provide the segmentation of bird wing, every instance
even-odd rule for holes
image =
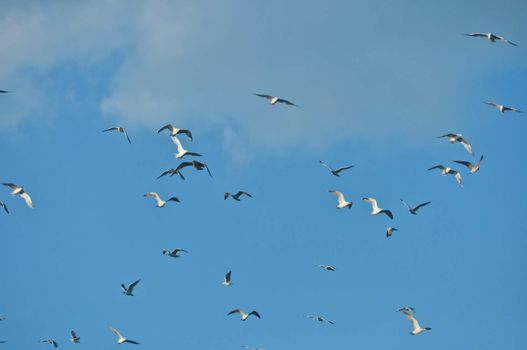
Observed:
[[[478,166],[484,158],[484,157],[482,154],[480,158],[478,161]]]
[[[429,202],[425,202],[420,204],[416,206],[413,210],[416,211],[420,208],[425,206],[431,203],[431,201],[427,201]]]
[[[138,280],[134,282],[128,286],[128,290],[131,294],[133,291],[133,290],[140,281],[141,280]]]
[[[7,186],[14,190],[18,188],[19,188],[19,186],[13,183],[2,183],[2,185]]]
[[[522,111],[511,107],[505,107],[504,105],[504,110],[509,110],[514,112],[523,113]]]
[[[184,129],[180,129],[177,134],[183,134],[187,135],[187,136],[191,142],[193,139],[192,132],[189,130]]]
[[[329,193],[330,193],[338,198],[338,201],[339,205],[345,203],[345,199],[343,193],[334,190],[330,190]]]
[[[2,206],[7,214],[9,214],[9,211],[5,203],[0,201],[0,206]]]
[[[155,198],[156,201],[161,201],[160,197],[159,196],[156,192],[149,192],[143,196],[147,197],[151,197]]]
[[[123,129],[124,134],[125,134],[127,139],[130,144],[131,144],[131,141],[127,132]]]
[[[403,312],[406,316],[412,323],[413,328],[414,330],[415,331],[421,328],[417,320],[413,315],[409,313]]]
[[[464,138],[460,137],[459,136],[458,142],[462,144],[464,147],[470,154],[474,155],[474,153],[470,144]]]
[[[438,138],[451,137],[454,135],[451,133],[447,133],[449,134],[445,134],[437,137]]]
[[[70,332],[72,336],[72,338],[77,338],[76,334],[74,330],[70,330],[72,331]]]
[[[177,148],[177,149],[179,153],[184,151],[184,149],[180,141],[177,137],[178,136],[173,136],[171,137],[174,143],[176,144]]]
[[[298,107],[299,106],[289,101],[284,99],[278,98],[277,101],[279,103],[283,103],[289,105]]]
[[[238,197],[242,195],[245,195],[251,198],[252,198],[254,197],[250,194],[244,191],[237,191],[239,192],[235,195]]]
[[[230,271],[225,275],[224,280],[225,282],[229,283],[231,280],[231,275],[232,271]]]
[[[409,211],[411,208],[402,198],[400,198],[401,202],[408,208]]]
[[[171,124],[168,124],[164,126],[158,130],[158,133],[162,132],[162,131],[167,129],[171,131],[171,133],[174,128]]]
[[[205,164],[205,168],[206,168],[208,173],[210,177],[213,177],[208,166],[208,165]]]
[[[474,37],[487,37],[487,33],[466,33],[463,35]]]
[[[362,198],[362,200],[370,203],[372,207],[373,210],[378,210],[379,208],[377,204],[377,202],[374,198],[366,197],[364,198]]]
[[[31,199],[29,195],[25,192],[22,192],[20,195],[20,197],[24,199],[27,205],[31,208],[33,208],[33,204]]]
[[[387,215],[390,219],[393,219],[393,215],[391,211],[389,210],[382,210],[381,213],[383,213]]]
[[[469,168],[472,166],[473,166],[473,164],[467,161],[455,161],[457,160],[453,161],[456,163],[461,164]]]
[[[103,132],[114,131],[120,130],[119,129],[119,127],[110,127],[110,128],[103,130]]]
[[[428,169],[427,170],[427,171],[431,170],[439,168],[438,169],[444,170],[446,168],[442,165],[437,165],[432,167]]]
[[[167,199],[167,203],[169,201],[181,202],[180,201],[177,197],[173,196],[174,197],[169,197],[171,198]]]
[[[238,309],[235,309],[229,312],[227,315],[230,315],[236,313],[240,313],[238,314],[243,315],[243,313],[241,309],[237,308]]]
[[[232,194],[230,192],[226,192],[224,195],[224,200],[225,200]]]
[[[514,46],[518,46],[518,45],[512,42],[501,36],[496,35],[496,37],[497,39],[505,42],[509,44]]]
[[[126,339],[123,341],[129,343],[139,345],[140,343],[129,339]]]
[[[347,166],[341,167],[336,169],[335,172],[338,173],[342,172],[342,171],[350,169],[354,167],[354,165],[350,165],[352,166]]]
[[[120,338],[124,338],[118,330],[110,326],[111,327],[109,327],[112,332],[118,337]]]
[[[191,162],[183,162],[179,164],[177,168],[176,168],[174,172],[177,173],[184,168],[189,166],[193,166],[193,163]]]
[[[275,97],[270,95],[264,94],[259,94],[255,93],[254,95],[270,100],[274,98]]]
[[[462,180],[461,175],[458,171],[451,169],[449,172],[449,174],[452,174],[455,178],[459,185],[462,185]]]
[[[251,316],[249,315],[253,315],[260,319],[261,319],[261,317],[257,311],[252,311],[247,315]]]
[[[324,162],[323,161],[319,161],[320,164],[325,167],[332,172],[333,170],[331,167]]]
[[[171,169],[164,171],[156,178],[158,179],[168,174],[174,173],[175,171],[175,169]]]
[[[484,103],[488,105],[495,106],[493,107],[498,107],[498,105],[496,103],[484,101],[483,103]]]

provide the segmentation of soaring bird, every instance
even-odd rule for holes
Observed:
[[[250,346],[242,345],[241,346],[241,347],[247,350],[267,350],[264,348],[259,348]]]
[[[11,195],[14,196],[18,195],[25,200],[26,204],[31,208],[33,208],[33,204],[31,199],[29,195],[25,192],[24,188],[13,183],[2,183],[2,185],[9,186],[12,190]],[[5,205],[4,208],[5,210]]]
[[[335,323],[321,316],[315,315],[305,315],[304,317],[315,320],[319,322],[326,322],[330,324],[334,324]]]
[[[254,197],[250,194],[244,191],[239,191],[235,194],[233,194],[229,192],[226,192],[224,195],[224,200],[226,200],[229,196],[233,199],[237,201],[240,201],[240,197],[243,195],[245,195],[251,198],[253,198]]]
[[[298,107],[299,106],[289,101],[275,96],[264,94],[257,94],[255,93],[254,95],[267,99],[270,103],[271,105],[275,105],[277,103],[283,103],[289,105]]]
[[[448,167],[446,167],[440,164],[432,167],[426,170],[441,169],[441,175],[445,176],[446,175],[453,175],[460,186],[462,186],[462,181],[461,174],[457,171]]]
[[[222,285],[229,286],[230,286],[234,283],[231,282],[231,277],[232,271],[230,271],[226,273],[224,277],[224,282],[223,280]]]
[[[177,168],[175,168],[172,174],[172,175],[177,174],[184,180],[185,179],[181,172],[181,170],[187,167],[191,166],[200,171],[206,169],[210,177],[212,177],[211,173],[207,164],[193,160],[192,162],[183,162],[179,164]]]
[[[470,170],[469,174],[473,174],[480,170],[480,164],[484,157],[483,155],[482,155],[475,165],[467,161],[459,161],[455,160],[454,162],[460,164],[461,164],[469,168]]]
[[[167,249],[163,249],[162,253],[165,255],[167,255],[170,257],[177,258],[181,256],[177,253],[182,252],[188,253],[188,251],[184,249],[178,248],[176,248],[171,251]]]
[[[241,317],[241,321],[245,321],[247,320],[249,316],[253,315],[260,319],[261,317],[257,311],[252,311],[247,314],[244,313],[241,309],[237,308],[229,312],[227,315],[230,315],[235,313],[239,313]]]
[[[133,292],[134,290],[134,289],[140,281],[140,279],[132,283],[128,286],[125,286],[123,283],[122,285],[121,283],[122,293],[128,296],[134,296]]]
[[[391,219],[393,219],[393,215],[391,211],[390,210],[386,210],[378,207],[376,199],[369,197],[363,197],[362,200],[371,204],[372,208],[371,216],[372,215],[377,215],[382,213],[386,215]]]
[[[167,124],[158,130],[158,134],[164,130],[169,130],[173,142],[175,143],[177,142],[173,139],[179,134],[186,134],[190,141],[194,140],[193,139],[192,134],[190,130],[182,129],[177,128],[170,124]]]
[[[173,136],[172,139],[176,145],[177,147],[177,149],[178,153],[174,155],[177,159],[181,159],[185,156],[194,156],[198,157],[202,156],[201,154],[189,151],[184,149],[182,144],[179,139],[175,136]]]
[[[315,265],[318,267],[324,270],[329,271],[336,271],[336,267],[331,265]]]
[[[4,202],[0,201],[0,207],[4,207],[3,208],[8,215],[9,213],[9,212],[8,208]]]
[[[486,101],[482,103],[484,103],[488,105],[496,107],[501,113],[504,113],[506,111],[510,111],[519,113],[523,113],[522,111],[515,108],[504,106],[506,105],[499,104],[492,102],[488,102]]]
[[[122,336],[120,332],[116,329],[110,326],[110,330],[118,337],[117,342],[119,344],[127,343],[134,344],[141,344],[137,342],[126,338]]]
[[[471,33],[469,34],[465,34],[463,35],[474,37],[482,37],[487,38],[490,42],[494,42],[497,40],[502,41],[514,46],[518,46],[518,45],[512,42],[501,36],[496,35],[492,33]]]
[[[353,203],[351,202],[346,201],[343,194],[341,192],[333,190],[329,190],[328,192],[337,197],[338,201],[337,209],[341,209],[346,207],[349,209],[352,207]]]
[[[165,206],[167,202],[171,201],[180,202],[178,198],[173,196],[174,197],[171,197],[165,201],[162,200],[156,192],[149,192],[145,194],[144,193],[144,197],[151,197],[155,199],[157,203],[156,206],[159,208],[161,208]]]
[[[74,330],[71,330],[71,336],[69,340],[71,341],[69,342],[76,343],[80,343],[80,336],[79,338]]]
[[[468,141],[465,140],[462,136],[462,134],[457,134],[449,133],[444,135],[438,136],[438,138],[441,138],[448,137],[449,142],[452,143],[459,142],[470,154],[474,155],[473,149],[472,148]]]
[[[411,322],[412,323],[413,329],[410,333],[412,335],[416,335],[424,332],[428,330],[431,330],[431,328],[429,327],[422,328],[419,324],[417,320],[413,315],[413,312],[402,311],[405,315]]]
[[[411,207],[401,198],[401,202],[405,205],[411,214],[416,215],[417,215],[417,210],[431,203],[430,201],[419,204],[413,208]]]
[[[0,93],[8,93],[11,91],[1,90],[0,89]]]
[[[386,230],[386,237],[388,238],[392,236],[394,232],[394,231],[398,231],[398,229],[394,227],[388,227]]]
[[[58,347],[58,343],[55,340],[51,339],[43,339],[39,341],[42,343],[47,343],[55,347],[56,348]]]
[[[117,131],[121,133],[125,134],[126,137],[129,143],[131,144],[131,141],[127,133],[123,127],[111,127],[102,131],[104,132],[113,131]]]
[[[353,165],[341,167],[336,169],[334,169],[322,161],[319,161],[320,164],[328,169],[334,176],[338,177],[340,176],[339,173],[345,170],[350,169],[354,167]]]

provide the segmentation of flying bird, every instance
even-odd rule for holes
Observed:
[[[503,113],[507,111],[510,111],[519,113],[523,113],[522,111],[515,108],[504,106],[506,105],[499,104],[492,102],[488,102],[486,101],[482,103],[484,103],[488,105],[496,107],[501,113]]]
[[[486,38],[491,42],[495,42],[496,40],[505,42],[509,44],[514,46],[518,46],[518,45],[512,42],[501,36],[493,34],[494,33],[468,33],[470,34],[465,34],[463,35],[474,37],[481,37]]]
[[[455,160],[454,162],[465,166],[470,169],[470,170],[469,174],[473,174],[479,171],[480,167],[480,164],[484,157],[483,155],[482,155],[475,165],[467,161],[459,161]]]
[[[338,177],[340,176],[339,173],[345,170],[346,170],[350,169],[354,167],[353,165],[341,167],[336,169],[331,168],[331,167],[322,161],[319,161],[320,164],[328,169],[334,176]]]
[[[232,199],[237,200],[235,201],[240,201],[240,197],[243,195],[245,195],[251,198],[253,198],[254,197],[250,194],[244,191],[239,191],[235,194],[233,194],[229,192],[226,192],[224,195],[224,200],[227,200],[227,198],[232,197]]]
[[[11,91],[1,90],[0,89],[0,93],[8,93]]]
[[[171,197],[165,201],[162,200],[156,192],[149,192],[145,194],[144,193],[144,197],[151,197],[155,199],[157,203],[156,206],[159,208],[161,208],[165,206],[167,202],[171,201],[180,202],[178,198],[173,196],[174,197]]]
[[[224,282],[223,280],[222,285],[229,286],[230,286],[234,283],[231,282],[231,277],[232,271],[230,271],[226,273],[224,277]]]
[[[129,136],[123,127],[113,127],[103,130],[103,132],[113,131],[117,131],[124,134],[126,137],[129,143],[131,144],[131,140],[130,140]]]
[[[128,339],[122,336],[120,332],[116,329],[110,326],[110,330],[118,337],[117,342],[119,344],[128,343],[137,345],[141,343]]]
[[[403,310],[402,312],[404,313],[407,318],[411,321],[413,328],[413,330],[409,333],[412,335],[416,335],[424,332],[428,330],[431,330],[431,328],[429,327],[422,328],[419,324],[417,320],[413,315],[413,312],[408,312]]]
[[[372,215],[376,215],[381,214],[381,213],[386,215],[391,219],[393,219],[393,215],[391,211],[390,210],[386,210],[378,207],[376,199],[369,197],[365,197],[361,199],[365,202],[369,202],[371,204],[372,208],[371,216]]]
[[[386,237],[388,238],[392,236],[394,232],[394,231],[398,231],[398,229],[394,227],[388,227],[386,230]]]
[[[176,145],[176,141],[173,139],[179,134],[186,134],[190,141],[194,140],[193,139],[192,134],[190,130],[182,129],[177,128],[170,124],[167,124],[158,130],[158,134],[164,130],[169,130],[172,140]]]
[[[58,347],[58,343],[55,340],[51,339],[44,339],[39,341],[42,343],[47,343],[55,347],[56,348]]]
[[[6,317],[2,316],[0,316],[0,321],[6,320]]]
[[[69,340],[71,341],[69,342],[76,343],[80,343],[80,336],[79,338],[74,330],[71,330],[71,336]]]
[[[417,210],[431,203],[430,201],[419,204],[413,208],[411,207],[401,198],[401,202],[405,205],[411,214],[416,215],[417,215]]]
[[[0,201],[0,207],[3,207],[4,211],[8,214],[9,214],[9,212],[8,208],[4,202]]]
[[[122,285],[121,283],[122,293],[128,296],[134,296],[133,292],[134,290],[134,289],[140,281],[140,279],[127,286],[126,287],[123,283]]]
[[[171,257],[176,258],[182,256],[177,253],[182,252],[188,253],[188,251],[184,249],[178,248],[171,250],[163,249],[162,253]]]
[[[315,320],[319,322],[326,322],[330,324],[334,324],[335,323],[321,316],[315,315],[305,315],[304,317]]]
[[[172,175],[177,174],[184,180],[185,180],[184,176],[182,175],[181,170],[187,167],[191,166],[197,170],[201,171],[202,170],[206,169],[210,177],[212,177],[212,176],[207,164],[193,160],[192,162],[182,162],[178,167],[174,169]]]
[[[337,197],[338,201],[337,209],[341,209],[346,207],[349,209],[352,207],[353,203],[351,202],[346,201],[343,194],[341,192],[333,190],[329,190],[328,192]]]
[[[249,346],[241,345],[241,347],[247,350],[266,350],[265,348],[261,348],[253,347]]]
[[[324,270],[329,271],[336,271],[336,267],[335,267],[331,265],[315,265],[318,267]]]
[[[462,136],[462,134],[457,134],[450,133],[443,135],[437,137],[440,138],[448,137],[448,139],[449,143],[453,143],[458,142],[462,145],[463,145],[466,150],[471,154],[474,155],[474,153],[472,147],[469,143],[469,142],[465,140]]]
[[[25,192],[24,188],[13,183],[2,183],[2,185],[10,187],[12,190],[11,195],[14,196],[18,195],[25,200],[26,204],[31,208],[33,208],[33,204],[31,199],[29,195]],[[6,209],[5,205],[3,209]]]
[[[173,136],[172,139],[176,145],[177,147],[177,149],[178,153],[174,155],[177,159],[181,159],[185,156],[192,156],[201,157],[202,155],[198,153],[192,152],[189,151],[184,149],[182,144],[179,139],[175,136]]]
[[[247,320],[249,316],[253,315],[258,318],[260,319],[261,317],[257,311],[252,311],[247,314],[244,313],[241,309],[237,308],[229,312],[227,315],[230,315],[235,313],[239,313],[241,317],[241,321],[245,321]]]
[[[278,103],[283,103],[289,105],[298,107],[299,106],[289,101],[275,96],[264,94],[257,94],[255,93],[254,95],[267,99],[270,103],[272,105],[274,105]]]
[[[446,167],[440,164],[427,169],[429,171],[435,169],[441,169],[441,175],[445,176],[448,175],[453,175],[460,186],[462,186],[462,179],[461,174],[457,171],[448,167]]]

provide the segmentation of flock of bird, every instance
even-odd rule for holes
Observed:
[[[185,135],[188,141],[193,141],[193,135],[190,130],[177,128],[170,123],[158,129],[158,134],[166,130],[175,146],[177,151],[174,155],[176,159],[181,160],[186,157],[202,157],[202,154],[185,149],[180,139],[181,135]],[[207,170],[208,174],[212,179],[212,173],[206,163],[193,160],[191,161],[183,161],[176,167],[164,171],[156,178],[159,179],[167,175],[177,175],[184,181],[183,169],[192,168],[198,171]],[[429,327],[421,327],[415,316],[415,308],[407,305],[398,310],[410,320],[412,326],[411,335],[417,335],[432,329]],[[442,139],[446,138],[450,144],[460,143],[471,156],[476,155],[471,145],[463,135],[458,133],[448,133],[437,137]],[[14,183],[7,182],[1,184],[11,189],[11,195],[21,197],[29,208],[33,208],[32,199],[23,187]],[[377,199],[370,197],[363,197],[361,201],[371,204],[371,215],[376,216],[382,214],[393,221],[394,217],[392,210],[380,208]],[[442,175],[452,175],[461,187],[463,183],[461,173],[449,166],[439,164],[429,168],[428,170],[440,169]],[[164,201],[157,192],[147,192],[143,197],[155,199],[157,208],[164,208],[168,202],[180,202],[179,197],[172,196]],[[465,36],[486,38],[491,42],[501,41],[514,46],[518,45],[503,37],[492,33],[470,33]],[[256,309],[246,313],[241,308],[235,308],[227,313],[227,315],[239,314],[241,321],[246,321],[252,316],[258,319],[262,317]],[[482,154],[475,163],[470,161],[458,160],[453,161],[468,168],[470,174],[474,174],[479,171],[484,156]],[[347,200],[342,192],[335,190],[328,191],[337,198],[337,209],[352,208],[353,202]],[[270,105],[282,104],[298,107],[295,103],[282,98],[266,94],[253,94],[269,101]],[[333,176],[338,177],[342,176],[344,172],[355,167],[351,165],[334,168],[322,161],[319,161],[320,165],[327,169]],[[401,202],[412,215],[417,215],[419,210],[431,204],[431,200],[414,205],[410,205],[401,198]],[[124,337],[118,329],[110,326],[110,330],[116,337],[117,344],[141,344],[134,340]],[[121,284],[121,292],[126,296],[132,297],[141,280],[139,279],[129,284]],[[242,190],[235,192],[225,192],[224,200],[231,198],[235,201],[241,201],[242,197],[253,198],[251,194]],[[522,113],[519,109],[492,102],[486,101],[483,103],[497,108],[502,114],[507,111]],[[178,248],[172,249],[163,249],[162,254],[175,258],[181,257],[181,253],[188,253],[186,249]],[[131,145],[132,142],[126,130],[120,126],[113,126],[102,131],[106,132],[116,132],[124,135]],[[333,324],[335,323],[320,315],[304,315],[304,317],[323,323]],[[221,284],[227,287],[233,286],[232,271],[228,271],[225,275]],[[80,343],[80,338],[75,331],[71,329],[69,341],[73,343]],[[55,339],[48,338],[38,341],[50,345],[56,348],[59,344]],[[337,270],[335,266],[329,265],[315,265],[320,269],[332,272]],[[398,228],[390,226],[386,228],[386,238],[391,237]],[[4,201],[0,201],[0,205],[6,214],[10,213],[7,205]],[[250,350],[264,350],[258,348],[242,345],[243,348]],[[10,91],[0,90],[0,93],[9,93]],[[4,316],[0,316],[0,321],[6,320]],[[1,344],[7,341],[0,341]]]

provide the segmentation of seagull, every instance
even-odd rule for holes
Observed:
[[[324,270],[329,271],[336,271],[336,267],[335,267],[331,265],[315,265],[318,267]]]
[[[461,174],[457,171],[448,167],[446,167],[440,164],[432,167],[426,170],[441,169],[441,175],[453,175],[460,186],[462,186],[462,181]]]
[[[471,154],[474,155],[474,153],[471,146],[462,136],[462,134],[457,134],[449,133],[444,135],[438,136],[438,138],[441,138],[448,137],[449,143],[459,142],[459,143],[463,145],[466,150]]]
[[[265,348],[261,348],[253,347],[249,346],[241,345],[241,347],[247,350],[266,350]]]
[[[172,175],[177,174],[184,180],[185,179],[183,175],[181,174],[181,170],[186,167],[191,166],[200,171],[206,169],[210,177],[212,177],[212,176],[207,164],[193,160],[192,162],[182,162],[178,167],[174,169]]]
[[[332,190],[329,190],[328,192],[337,197],[338,201],[337,209],[341,209],[347,207],[350,209],[354,203],[346,201],[343,194],[341,192]]]
[[[11,91],[1,90],[0,89],[0,93],[8,93]]]
[[[74,330],[71,330],[71,335],[70,342],[75,343],[80,343],[80,337],[77,336]]]
[[[233,194],[229,192],[226,192],[224,195],[224,200],[226,200],[230,195],[234,200],[239,201],[240,201],[240,196],[245,195],[251,198],[253,198],[254,197],[250,194],[244,191],[239,191],[235,194]]]
[[[149,192],[145,194],[144,193],[144,197],[153,197],[156,201],[157,202],[156,206],[159,208],[161,208],[165,206],[167,202],[171,201],[180,202],[178,198],[173,196],[174,197],[171,197],[165,201],[161,200],[159,196],[156,192]]]
[[[198,157],[202,156],[201,154],[189,151],[184,149],[179,139],[175,136],[173,136],[172,139],[176,145],[177,147],[178,153],[174,155],[177,159],[181,159],[185,156],[187,155],[190,156],[194,156]]]
[[[489,41],[494,42],[497,40],[503,41],[509,44],[514,46],[518,46],[518,45],[512,42],[501,36],[496,35],[492,33],[472,33],[468,34],[464,34],[464,35],[474,37],[484,37],[488,39]]]
[[[287,100],[270,95],[264,94],[257,94],[255,93],[254,95],[264,98],[265,98],[269,101],[271,105],[275,105],[277,103],[283,103],[289,105],[298,107],[299,106]]]
[[[133,291],[134,289],[140,281],[140,279],[131,284],[127,287],[123,284],[121,284],[122,289],[122,293],[128,296],[134,296]]]
[[[177,253],[182,252],[188,253],[188,251],[184,249],[178,248],[177,248],[170,251],[166,249],[163,249],[162,253],[171,257],[176,258],[181,257],[179,256],[182,256]]]
[[[118,337],[117,343],[120,344],[126,343],[137,344],[141,344],[137,342],[126,338],[122,336],[120,332],[116,329],[110,326],[110,330]]]
[[[422,328],[419,324],[417,320],[413,315],[413,312],[408,312],[403,310],[402,312],[403,312],[406,316],[412,323],[413,329],[410,333],[411,335],[415,335],[425,332],[423,331],[431,330],[431,328],[429,327]]]
[[[1,201],[0,202],[0,207],[3,207],[6,213],[9,214],[9,211],[5,203]]]
[[[425,202],[418,205],[413,208],[411,207],[401,198],[401,202],[406,206],[411,214],[416,215],[417,215],[417,210],[431,203],[429,200],[429,202]]]
[[[386,236],[387,238],[391,237],[394,231],[398,231],[398,229],[393,227],[388,227],[386,230]]]
[[[499,104],[492,102],[486,102],[486,101],[482,103],[484,103],[488,105],[496,107],[501,113],[504,113],[506,111],[511,111],[519,113],[523,113],[522,111],[515,108],[504,106],[506,105]]]
[[[241,309],[237,308],[229,312],[227,315],[230,315],[235,313],[239,313],[241,317],[241,321],[245,321],[247,320],[249,316],[253,315],[260,319],[261,317],[257,311],[252,311],[247,314],[244,313]]]
[[[176,128],[172,125],[171,124],[167,124],[158,130],[158,134],[164,130],[169,130],[173,142],[175,143],[177,142],[173,139],[179,134],[186,134],[190,141],[194,140],[193,139],[192,134],[190,130]]]
[[[0,321],[6,320],[6,317],[2,316],[0,316]]]
[[[55,347],[56,348],[58,347],[58,343],[55,340],[51,339],[42,339],[44,340],[40,340],[40,342],[45,343],[47,343]]]
[[[326,322],[332,324],[334,324],[335,323],[331,321],[324,318],[324,317],[316,315],[305,315],[306,319],[307,318],[313,319],[320,322]]]
[[[470,170],[469,174],[473,174],[480,170],[480,164],[484,157],[483,154],[475,165],[467,161],[453,161],[456,163],[461,164],[469,168]]]
[[[368,197],[363,197],[362,200],[371,204],[372,208],[371,216],[372,215],[377,215],[381,213],[383,213],[387,215],[390,219],[393,219],[393,215],[391,211],[390,210],[386,210],[378,207],[376,199]]]
[[[231,282],[231,277],[232,271],[230,271],[226,273],[224,277],[224,282],[223,280],[222,285],[229,286],[230,286],[234,283]]]
[[[408,306],[404,306],[397,310],[397,312],[410,313],[412,314],[415,313],[415,309],[412,307]]]
[[[11,193],[12,197],[18,195],[25,200],[26,204],[31,208],[33,208],[32,200],[31,199],[29,195],[25,192],[24,188],[13,183],[2,183],[2,185],[10,187],[13,191]],[[4,209],[6,208],[4,203]]]
[[[0,343],[4,344],[2,343],[7,343],[7,340],[0,340]]]
[[[125,134],[128,141],[131,145],[131,141],[127,133],[123,127],[113,127],[103,130],[103,132],[113,131],[117,131]]]
[[[350,169],[354,167],[353,165],[349,166],[342,167],[335,169],[332,168],[328,165],[322,161],[319,161],[320,164],[328,169],[334,176],[338,177],[340,176],[339,173],[345,170],[346,170]]]

